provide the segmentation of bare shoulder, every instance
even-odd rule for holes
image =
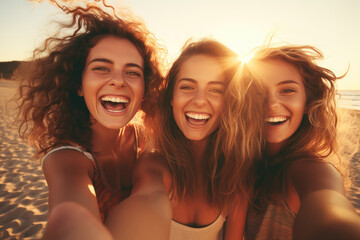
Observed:
[[[47,179],[51,177],[56,177],[79,174],[87,175],[92,177],[94,173],[94,166],[91,160],[87,157],[81,152],[71,149],[63,149],[53,152],[46,157],[43,164],[43,168],[44,174]]]
[[[95,194],[92,185],[92,181],[94,174],[94,169],[93,164],[89,158],[83,153],[74,149],[62,149],[50,153],[46,158],[43,164],[43,172],[49,188],[49,207],[50,215],[53,208],[59,204],[65,202],[75,202],[87,208],[96,218],[100,219],[100,215]]]
[[[327,162],[318,160],[311,160],[307,159],[305,160],[297,160],[291,163],[288,169],[287,173],[289,178],[292,182],[298,193],[300,198],[301,198],[310,193],[315,191],[329,189],[340,193],[345,194],[342,176],[333,165]]]

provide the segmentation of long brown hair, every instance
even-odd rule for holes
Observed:
[[[284,203],[284,198],[279,198],[279,194],[285,195],[285,184],[287,166],[293,161],[299,159],[308,159],[331,162],[343,175],[345,180],[347,176],[347,168],[346,158],[341,158],[339,154],[338,141],[338,130],[339,120],[336,105],[336,80],[344,76],[337,77],[332,71],[317,64],[316,60],[322,59],[323,55],[319,50],[311,46],[289,46],[271,47],[266,47],[258,49],[255,53],[250,63],[246,65],[253,78],[259,78],[258,72],[262,70],[257,63],[275,59],[284,61],[296,68],[303,79],[306,95],[306,107],[307,111],[304,115],[301,124],[295,133],[289,138],[276,156],[269,156],[265,153],[263,158],[257,159],[256,165],[257,175],[257,181],[255,187],[255,197],[257,205],[262,207],[269,202],[273,202]]]
[[[153,117],[151,109],[158,99],[158,92],[163,80],[160,68],[160,49],[164,49],[157,42],[155,38],[142,23],[132,20],[128,14],[126,20],[106,12],[98,7],[91,5],[85,8],[79,7],[72,9],[60,6],[72,19],[70,23],[61,23],[59,33],[45,41],[43,46],[35,50],[33,60],[20,68],[16,74],[16,78],[21,81],[19,92],[19,116],[20,126],[19,130],[20,136],[28,140],[37,147],[39,155],[60,144],[71,142],[89,149],[92,133],[90,126],[90,115],[83,99],[77,93],[81,86],[82,74],[87,56],[91,48],[95,46],[99,40],[108,35],[126,39],[135,45],[144,61],[144,70],[145,92],[144,99],[141,109],[145,112],[148,119]]]
[[[197,42],[188,42],[183,48],[182,52],[172,66],[165,80],[165,88],[161,99],[157,125],[158,127],[156,134],[157,145],[160,151],[167,160],[172,176],[172,190],[177,199],[194,196],[196,192],[199,181],[204,184],[208,202],[217,206],[220,210],[225,207],[234,205],[239,200],[239,196],[242,190],[238,180],[246,174],[239,177],[239,173],[244,170],[242,162],[248,155],[244,153],[242,158],[236,158],[240,156],[239,152],[248,148],[241,146],[242,147],[233,154],[234,139],[227,139],[227,131],[236,131],[233,127],[232,123],[228,124],[227,120],[222,120],[218,130],[211,134],[201,165],[203,170],[202,176],[196,175],[195,163],[189,141],[181,131],[174,120],[171,103],[175,82],[182,65],[186,60],[195,55],[204,55],[213,57],[219,61],[224,68],[227,83],[231,85],[233,79],[239,79],[234,76],[239,66],[238,55],[220,43],[213,40],[205,39]],[[224,115],[231,116],[231,107],[226,105],[236,103],[227,99],[236,97],[226,90],[225,95],[225,101],[226,109]]]

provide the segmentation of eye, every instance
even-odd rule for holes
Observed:
[[[126,74],[130,76],[138,77],[142,77],[142,73],[135,71],[127,71]]]
[[[222,88],[212,88],[208,90],[210,91],[208,92],[218,95],[223,95],[224,91]]]
[[[282,90],[281,89],[280,93],[285,94],[289,94],[297,92],[295,89],[291,88],[286,88]]]
[[[102,66],[96,66],[92,68],[93,71],[98,72],[110,72],[110,69],[108,67]]]
[[[186,91],[191,91],[195,89],[193,86],[189,85],[182,85],[178,88],[181,90]]]

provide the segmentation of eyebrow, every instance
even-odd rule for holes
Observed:
[[[282,82],[278,83],[278,85],[291,84],[291,83],[294,84],[300,85],[297,81],[291,80],[283,80],[285,81],[280,81]]]
[[[179,84],[181,81],[189,81],[195,83],[197,83],[197,81],[191,78],[182,78],[179,80]],[[225,83],[220,81],[211,81],[207,84],[216,84],[225,85]]]
[[[92,59],[91,61],[89,61],[88,65],[89,65],[94,62],[102,62],[111,64],[115,64],[114,63],[112,60],[105,58],[96,58]],[[140,65],[133,63],[128,63],[124,65],[127,65],[125,66],[132,67],[136,67],[142,70],[143,70],[143,66],[142,68]]]
[[[110,60],[105,58],[96,58],[92,59],[91,61],[89,61],[88,65],[89,65],[93,62],[103,62],[113,64],[113,61]]]

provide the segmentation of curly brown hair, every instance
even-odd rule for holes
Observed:
[[[109,35],[129,40],[138,50],[144,61],[144,73],[145,89],[144,100],[141,108],[146,114],[146,121],[150,121],[154,115],[152,108],[157,101],[159,89],[163,82],[161,62],[167,51],[157,41],[155,37],[149,32],[143,23],[131,19],[131,17],[121,18],[115,14],[111,15],[98,7],[89,5],[85,8],[79,7],[72,9],[59,6],[73,18],[70,23],[60,23],[60,29],[58,34],[47,39],[42,47],[34,50],[33,60],[21,66],[16,73],[16,78],[20,81],[18,105],[19,113],[18,118],[20,122],[19,135],[37,147],[37,155],[44,154],[50,149],[58,145],[70,142],[82,146],[88,150],[91,146],[91,140],[92,132],[90,126],[90,115],[83,98],[79,97],[77,93],[81,86],[82,76],[87,56],[91,48],[95,46],[99,40]],[[63,37],[58,37],[61,33]],[[67,35],[69,31],[73,32]]]

